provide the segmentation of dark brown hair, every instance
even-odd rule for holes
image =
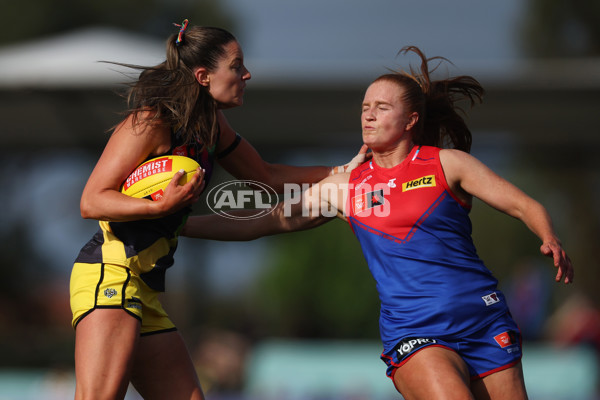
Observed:
[[[178,34],[172,34],[166,41],[166,60],[160,64],[152,67],[145,67],[126,64],[118,64],[141,70],[139,78],[131,84],[127,94],[127,99],[135,124],[158,122],[165,123],[181,132],[186,142],[190,143],[197,140],[208,146],[214,145],[217,139],[218,126],[217,119],[217,104],[206,88],[198,83],[193,72],[197,67],[203,67],[210,71],[216,68],[219,60],[225,55],[225,45],[237,40],[232,34],[222,28],[190,26],[183,34],[181,43],[176,44]],[[140,113],[151,111],[152,118],[142,121]]]
[[[420,69],[416,71],[411,65],[409,72],[402,71],[386,74],[377,78],[375,82],[383,80],[395,83],[404,90],[402,99],[408,112],[417,112],[420,118],[414,128],[413,141],[416,145],[427,145],[446,148],[450,147],[469,152],[471,147],[472,136],[468,127],[460,113],[465,114],[459,103],[465,101],[469,101],[471,108],[476,102],[481,103],[484,93],[484,89],[476,79],[470,76],[460,76],[439,80],[432,80],[431,75],[446,58],[440,57],[427,58],[416,46],[408,46],[401,49],[399,54],[405,54],[410,51],[418,55],[421,61]],[[430,69],[430,62],[438,60],[439,64]]]

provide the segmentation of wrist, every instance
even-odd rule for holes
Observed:
[[[336,166],[331,168],[331,171],[329,175],[334,175],[336,174],[345,172],[345,166]]]

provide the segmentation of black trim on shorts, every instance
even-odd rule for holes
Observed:
[[[217,159],[220,159],[225,157],[231,153],[238,146],[241,141],[241,137],[237,132],[234,140],[227,148],[220,152],[216,154]]]
[[[127,275],[127,279],[125,280],[121,290],[121,308],[122,308],[127,311],[125,307],[126,289],[128,284],[131,279],[131,272],[127,267],[126,269]]]
[[[93,311],[95,310],[95,307],[82,314],[75,323],[74,327],[72,328],[76,329],[79,323],[88,315]]]
[[[101,263],[101,270],[99,280],[98,280],[94,294],[94,306],[90,312],[97,307],[97,302],[100,286],[103,281],[104,275],[104,273],[105,263]],[[80,320],[82,319],[81,317]]]
[[[175,327],[171,328],[156,331],[141,333],[140,335],[141,337],[164,333],[173,332],[179,330]]]
[[[131,312],[125,308],[120,306],[94,306],[94,307],[83,314],[79,317],[74,326],[74,329],[76,329],[78,325],[84,318],[90,314],[95,310],[100,309],[119,309],[124,311],[142,323],[142,319],[137,315]]]

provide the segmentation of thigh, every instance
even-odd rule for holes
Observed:
[[[132,377],[132,382],[137,391],[147,400],[158,399],[186,399],[200,400],[204,399],[196,372],[188,351],[180,334],[176,331],[172,331],[142,336],[140,340],[139,350],[136,355]]]
[[[450,349],[434,346],[428,346],[415,353],[401,366],[397,368],[393,376],[394,385],[406,400],[428,400],[433,399],[440,400],[461,399],[459,400],[473,399],[470,389],[470,380],[467,366],[458,354]]]
[[[528,398],[526,392],[523,375],[522,366],[520,362],[517,365],[491,374],[483,378],[472,381],[472,390],[477,400],[525,400]]]
[[[126,393],[135,354],[139,338],[140,322],[130,314],[121,309],[96,309],[80,321],[76,328],[75,353],[76,397],[89,399],[96,398],[124,398]]]

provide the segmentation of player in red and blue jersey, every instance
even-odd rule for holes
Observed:
[[[331,219],[331,207],[348,222],[359,241],[377,287],[381,301],[380,328],[384,351],[381,356],[398,391],[407,399],[462,399],[523,400],[527,398],[521,363],[521,335],[509,312],[504,296],[497,288],[497,281],[478,256],[471,238],[470,208],[473,196],[522,222],[543,241],[539,251],[551,258],[558,271],[555,279],[570,284],[573,280],[573,267],[553,229],[551,219],[543,206],[470,155],[471,133],[457,110],[458,101],[480,101],[484,90],[473,77],[463,76],[434,81],[430,79],[428,61],[419,49],[411,47],[402,50],[415,52],[421,59],[420,73],[389,73],[378,78],[367,88],[362,106],[362,138],[372,151],[372,159],[348,173],[333,175],[310,188],[302,197],[291,198],[279,204],[268,214],[258,219],[233,221],[214,216],[190,217],[181,235],[221,240],[247,240],[276,233],[311,228]],[[319,208],[326,211],[320,213],[306,212]]]
[[[448,185],[440,159],[440,148],[428,146],[414,146],[402,163],[390,168],[382,168],[374,160],[351,172],[348,196],[347,218],[360,243],[372,274],[376,281],[381,303],[380,329],[384,350],[382,357],[389,367],[387,372],[390,376],[417,351],[428,346],[438,346],[453,350],[469,361],[467,365],[471,379],[483,377],[495,371],[513,366],[520,360],[521,352],[518,328],[510,317],[504,297],[497,287],[497,281],[479,258],[471,238],[470,204],[455,195]],[[463,347],[468,337],[471,342],[470,348]]]

